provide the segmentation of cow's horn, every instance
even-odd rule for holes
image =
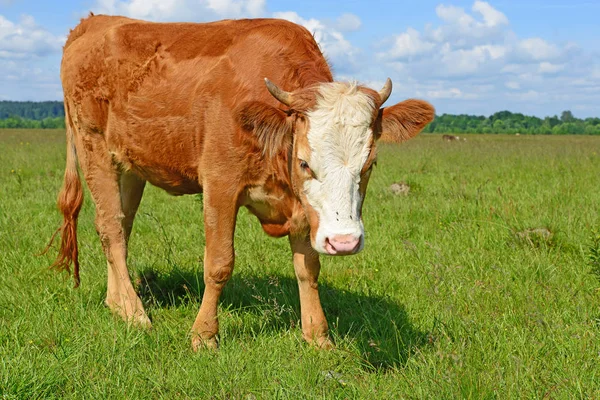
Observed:
[[[392,82],[390,78],[388,77],[382,89],[378,92],[380,96],[381,100],[381,104],[385,103],[389,97],[391,93],[392,89]]]
[[[285,105],[290,106],[292,102],[292,94],[281,89],[267,78],[265,78],[265,82],[268,90],[276,99]]]

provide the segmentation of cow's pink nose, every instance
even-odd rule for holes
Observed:
[[[360,245],[361,237],[359,236],[358,238],[353,235],[338,235],[331,238],[326,238],[325,244],[325,248],[328,254],[335,255],[342,255],[351,254],[355,253],[358,249]]]

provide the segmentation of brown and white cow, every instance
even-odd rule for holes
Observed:
[[[128,239],[146,181],[176,195],[204,192],[205,255],[204,259],[204,292],[201,306],[192,330],[192,346],[215,346],[218,331],[217,304],[225,283],[230,279],[234,264],[234,231],[238,208],[245,206],[258,218],[265,232],[273,237],[289,236],[299,286],[303,337],[318,346],[329,347],[328,328],[318,295],[319,253],[335,255],[355,254],[364,247],[364,231],[361,212],[367,184],[376,156],[376,141],[381,138],[398,142],[414,137],[434,116],[433,106],[421,100],[409,100],[381,109],[391,91],[391,80],[378,92],[354,83],[334,82],[329,67],[311,34],[305,28],[283,20],[268,19],[225,21],[204,24],[188,23],[151,23],[127,18],[91,15],[71,32],[65,45],[61,69],[67,124],[67,158],[64,182],[58,203],[64,217],[60,253],[54,265],[69,270],[72,263],[77,286],[79,282],[76,224],[83,197],[77,166],[79,162],[96,207],[96,225],[108,263],[107,305],[126,320],[146,327],[151,324],[130,280],[126,263]]]

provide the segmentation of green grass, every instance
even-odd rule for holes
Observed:
[[[366,249],[356,257],[322,258],[321,294],[337,349],[319,352],[303,343],[299,326],[299,302],[287,240],[268,238],[247,211],[240,212],[236,234],[236,269],[220,303],[221,350],[192,353],[188,333],[197,312],[202,291],[202,258],[204,242],[201,205],[197,196],[172,197],[153,187],[147,188],[132,235],[129,266],[154,325],[150,333],[129,327],[105,309],[106,265],[93,224],[93,205],[88,194],[79,222],[82,286],[75,290],[70,279],[47,269],[55,253],[36,257],[61,221],[55,203],[64,168],[64,136],[62,131],[0,131],[0,391],[4,398],[370,398],[600,398],[600,323],[597,232],[600,227],[600,137],[483,136],[467,135],[467,142],[445,144],[439,135],[423,135],[401,146],[382,145],[378,166],[373,174],[365,206]],[[387,187],[401,180],[412,186],[409,196],[394,196]],[[549,234],[526,233],[535,228],[548,229]]]

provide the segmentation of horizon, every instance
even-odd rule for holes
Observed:
[[[559,113],[553,115],[549,115],[539,116],[529,114],[525,114],[518,112],[514,112],[506,109],[504,110],[498,110],[488,115],[480,114],[450,113],[438,113],[436,109],[435,117],[439,117],[445,115],[459,116],[480,117],[489,118],[496,114],[507,112],[514,114],[521,114],[528,117],[536,117],[541,119],[550,118],[560,118],[560,115],[565,111],[571,112],[571,110],[563,110]],[[19,103],[25,103],[29,102],[32,103],[63,102],[62,98],[61,100],[0,100],[0,103],[6,102]],[[600,115],[595,116],[593,115],[586,117],[580,117],[573,113],[572,112],[572,116],[576,119],[583,120],[589,118],[600,118]]]
[[[59,9],[39,0],[0,0],[0,101],[63,101],[59,73],[62,46],[69,31],[89,12],[124,15],[145,20],[202,22],[227,18],[260,17],[275,17],[287,19],[305,26],[313,33],[331,64],[336,80],[356,80],[377,90],[389,75],[395,85],[389,104],[413,97],[430,101],[436,108],[436,115],[450,114],[488,117],[497,112],[508,111],[542,118],[556,116],[569,109],[576,118],[598,117],[597,105],[600,101],[600,44],[595,39],[600,31],[595,18],[600,13],[600,2],[580,1],[575,2],[532,0],[518,2],[496,1],[439,1],[425,0],[419,3],[380,1],[380,7],[356,1],[347,2],[343,8],[333,1],[308,0],[299,5],[290,5],[286,2],[265,0],[173,0],[169,2],[130,0],[65,0]]]

